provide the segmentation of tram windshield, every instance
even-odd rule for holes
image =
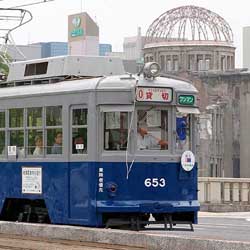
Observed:
[[[137,150],[168,150],[168,110],[157,107],[151,107],[143,110],[143,108],[137,110]]]

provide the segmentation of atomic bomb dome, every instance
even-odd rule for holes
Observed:
[[[228,23],[219,15],[211,11],[204,8],[193,6],[182,6],[165,12],[156,19],[149,27],[147,31],[144,49],[144,58],[145,62],[156,60],[161,66],[162,70],[166,72],[177,71],[193,71],[216,70],[222,71],[227,70],[234,69],[235,53],[235,48],[233,45],[233,35],[232,30]]]

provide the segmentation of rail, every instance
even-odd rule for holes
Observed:
[[[198,187],[199,191],[198,194],[199,202],[202,204],[210,203],[211,204],[221,204],[250,205],[250,178],[227,178],[205,177],[200,177],[198,180]]]

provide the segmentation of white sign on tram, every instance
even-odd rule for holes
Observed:
[[[184,170],[187,171],[191,171],[193,168],[195,164],[195,158],[194,154],[190,151],[187,151],[183,152],[181,159],[181,164]]]
[[[136,90],[136,99],[137,101],[150,102],[172,102],[172,94],[173,92],[171,88],[161,88],[143,87],[137,87]]]
[[[42,194],[42,168],[40,167],[22,167],[22,193],[33,194]]]

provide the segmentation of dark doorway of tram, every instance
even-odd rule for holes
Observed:
[[[51,223],[48,212],[44,200],[40,200],[18,199],[9,199],[9,198],[5,200],[2,211],[0,216],[0,220],[7,221],[29,222],[36,223],[45,223],[49,224]]]

